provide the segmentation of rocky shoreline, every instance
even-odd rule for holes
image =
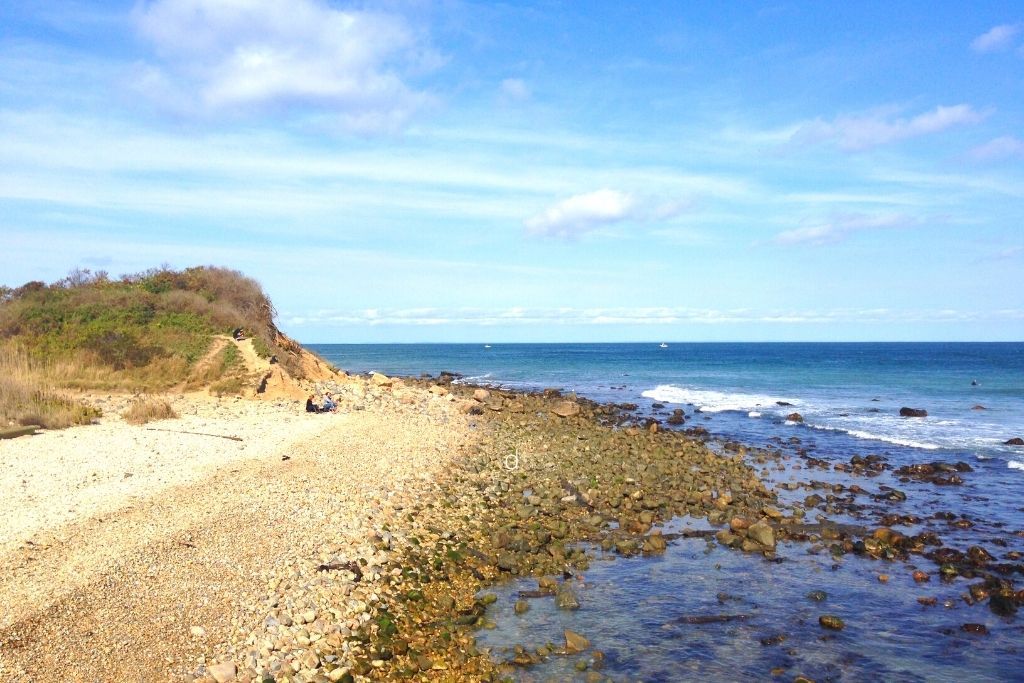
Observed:
[[[947,582],[958,576],[979,581],[969,589],[969,602],[985,601],[995,615],[1012,615],[1024,598],[1024,592],[1015,591],[1012,576],[1024,570],[1022,563],[1000,563],[987,550],[974,546],[963,552],[946,547],[934,531],[900,533],[891,526],[913,526],[922,520],[893,513],[889,507],[906,499],[904,492],[884,485],[873,495],[860,486],[814,481],[778,486],[779,491],[820,490],[784,505],[765,482],[784,457],[778,449],[754,450],[729,442],[717,453],[700,440],[705,430],[668,431],[655,420],[634,417],[631,406],[602,405],[559,392],[521,393],[452,383],[450,377],[403,381],[454,403],[480,437],[455,457],[431,494],[403,507],[371,537],[375,559],[326,558],[316,569],[318,596],[330,596],[333,589],[346,609],[322,621],[314,608],[296,616],[296,596],[285,591],[265,619],[268,637],[262,651],[250,650],[247,661],[220,676],[213,670],[205,680],[281,681],[420,680],[506,680],[519,670],[553,657],[571,657],[583,681],[604,681],[602,651],[582,634],[567,630],[559,642],[523,643],[501,662],[476,644],[477,629],[494,628],[486,608],[497,599],[488,588],[507,579],[535,577],[536,589],[521,592],[514,612],[527,613],[533,599],[552,600],[559,609],[578,609],[577,584],[597,551],[623,556],[660,554],[680,534],[663,533],[659,526],[675,517],[706,519],[711,528],[682,534],[774,560],[777,542],[804,542],[809,553],[829,553],[838,561],[844,554],[893,561],[922,557],[937,565],[930,573],[910,565],[915,582],[927,581],[934,573]],[[801,470],[827,469],[850,476],[874,477],[891,467],[876,456],[833,465],[798,449]],[[970,466],[937,462],[895,471],[896,476],[942,486],[957,485]],[[845,629],[844,620],[823,610],[817,620],[823,633]],[[866,520],[855,524],[831,520],[849,514]],[[696,623],[711,623],[722,615],[695,615]],[[964,632],[983,632],[984,625],[966,622]],[[391,380],[378,375],[370,383],[386,387]],[[881,583],[898,567],[880,573]],[[681,410],[670,416],[680,424]]]

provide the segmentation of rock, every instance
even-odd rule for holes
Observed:
[[[765,548],[770,549],[774,549],[776,545],[776,541],[774,531],[772,527],[762,520],[749,527],[747,531],[747,536],[754,541]]]
[[[491,394],[488,390],[480,388],[473,391],[473,399],[479,402],[485,402],[489,398]]]
[[[308,649],[300,656],[299,661],[302,667],[308,670],[314,670],[320,665],[320,659],[316,652],[311,649]]]
[[[444,396],[448,394],[449,390],[443,386],[439,385],[432,385],[428,390],[432,395],[439,396]]]
[[[972,406],[971,410],[978,411],[983,411],[988,409],[984,406],[979,404]]]
[[[961,630],[970,633],[982,634],[983,635],[988,633],[988,629],[984,624],[972,623],[965,623],[961,625]]]
[[[577,633],[570,630],[566,629],[564,633],[566,643],[565,648],[566,652],[570,654],[582,652],[586,650],[590,647],[590,643],[588,639]]]
[[[819,617],[819,624],[824,628],[832,630],[841,630],[846,626],[842,619],[834,615],[823,615]]]
[[[572,417],[578,415],[581,411],[579,404],[573,401],[564,400],[558,402],[551,407],[550,412],[561,417]]]
[[[816,590],[807,594],[808,599],[818,602],[825,601],[828,597],[826,592],[821,590]]]
[[[462,400],[455,404],[458,411],[463,414],[481,414],[482,411],[477,402],[470,400]]]
[[[555,597],[555,605],[558,609],[567,610],[575,610],[580,608],[580,604],[575,592],[569,583],[563,583],[560,587]]]
[[[1000,593],[992,595],[989,601],[989,608],[995,614],[1002,617],[1009,617],[1014,615],[1017,611],[1017,606],[1012,595],[1007,595]]]
[[[786,420],[799,423],[802,423],[804,420],[803,416],[797,412],[794,412],[786,416]]]
[[[921,570],[917,570],[913,572],[912,576],[915,582],[920,583],[926,582],[930,581],[930,576],[925,572]]]
[[[393,379],[382,374],[374,372],[375,373],[371,373],[371,381],[375,386],[382,387],[391,387],[393,384]]]
[[[926,417],[928,414],[926,410],[907,407],[901,407],[899,414],[904,417]]]
[[[208,667],[207,670],[211,677],[218,683],[227,683],[236,679],[237,670],[236,665],[232,662],[225,662],[223,663],[215,664]]]
[[[523,599],[520,599],[515,602],[514,609],[515,614],[520,615],[526,613],[530,608],[528,601]]]
[[[1004,445],[1024,446],[1024,438],[1018,437],[1014,437],[1004,442]]]

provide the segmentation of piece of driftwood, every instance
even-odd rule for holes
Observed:
[[[347,562],[339,562],[322,564],[318,566],[316,571],[322,572],[342,570],[346,570],[355,575],[355,582],[359,582],[362,578],[363,574],[362,570],[358,563],[354,561]]]
[[[0,429],[0,439],[10,439],[28,435],[34,435],[36,431],[42,427],[35,425],[28,425],[16,427]]]
[[[197,435],[214,437],[227,439],[240,442],[244,440],[240,437],[230,435],[226,435],[207,433],[157,428],[145,428],[149,431],[159,431],[183,434]]]

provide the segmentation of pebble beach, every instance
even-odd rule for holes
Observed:
[[[318,565],[364,560],[365,574],[372,576],[376,533],[413,497],[424,495],[449,457],[472,438],[464,419],[453,419],[453,404],[426,392],[404,392],[356,380],[336,387],[342,403],[337,414],[305,414],[297,401],[259,401],[196,395],[171,398],[180,418],[132,427],[117,415],[131,400],[126,397],[91,398],[105,412],[98,424],[0,442],[0,484],[6,495],[0,530],[0,676],[5,680],[132,681],[226,679],[216,665],[235,656],[243,666],[245,641],[269,614],[293,613],[296,623],[356,625],[370,596],[346,581],[318,590]]]

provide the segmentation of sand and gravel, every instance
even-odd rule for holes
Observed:
[[[287,585],[290,577],[311,576],[317,563],[373,559],[372,538],[406,503],[429,492],[450,458],[474,438],[471,427],[448,397],[351,378],[340,387],[341,410],[334,414],[306,414],[298,402],[178,396],[171,400],[180,418],[131,427],[117,415],[127,406],[128,397],[97,398],[106,415],[98,424],[0,442],[0,485],[4,501],[0,524],[0,680],[139,681],[185,680],[213,665],[214,652],[233,657],[266,616],[268,590]]]

